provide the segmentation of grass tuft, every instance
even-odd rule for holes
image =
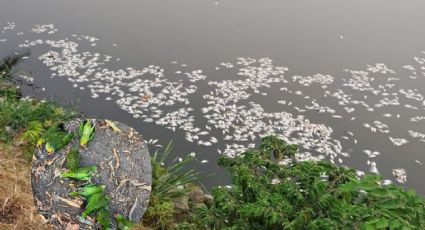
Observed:
[[[178,219],[184,219],[174,206],[174,201],[188,194],[191,185],[197,182],[197,173],[193,170],[185,170],[185,166],[189,163],[194,160],[194,157],[188,155],[188,156],[180,160],[176,159],[166,166],[164,166],[164,162],[168,158],[172,148],[172,144],[171,142],[161,150],[156,151],[151,158],[152,172],[152,188],[150,200],[148,208],[143,218],[143,223],[136,228],[139,229],[172,229],[179,220]]]
[[[7,143],[13,142],[18,145],[22,145],[28,156],[32,156],[32,150],[38,138],[50,127],[70,119],[75,115],[72,111],[65,110],[52,102],[40,101],[21,97],[19,90],[12,84],[13,82],[15,71],[12,65],[16,65],[24,55],[16,55],[4,59],[0,65],[0,93],[0,141]]]

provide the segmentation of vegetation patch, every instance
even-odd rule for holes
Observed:
[[[12,67],[19,62],[22,55],[16,55],[4,59],[0,66],[0,141],[7,143],[12,143],[21,147],[27,157],[31,157],[34,146],[39,138],[45,134],[50,127],[54,127],[60,123],[68,120],[77,115],[72,111],[66,110],[50,101],[40,101],[27,98],[22,98],[18,88],[14,84],[13,76],[15,72]]]
[[[259,149],[246,151],[242,156],[233,158],[224,157],[219,160],[218,164],[228,169],[232,176],[232,186],[213,188],[214,203],[196,212],[203,227],[210,229],[425,229],[425,200],[412,190],[407,191],[395,185],[381,185],[381,176],[367,175],[361,178],[357,178],[354,170],[334,165],[328,162],[322,161],[317,162],[311,161],[295,162],[293,157],[297,149],[295,145],[289,145],[275,137],[271,136],[262,139]],[[275,155],[283,155],[286,161],[276,161]]]
[[[151,202],[145,215],[144,223],[155,229],[425,229],[425,201],[423,197],[419,196],[412,190],[407,191],[395,185],[383,185],[381,176],[374,175],[366,175],[358,179],[353,169],[337,166],[325,161],[295,161],[294,157],[298,146],[288,144],[284,141],[274,136],[269,136],[262,139],[258,149],[249,150],[235,158],[223,157],[219,159],[218,164],[230,172],[232,179],[232,185],[212,188],[212,196],[210,200],[205,199],[203,205],[198,205],[180,213],[170,198],[162,199],[155,199],[157,184],[154,179]],[[191,190],[189,189],[176,197],[187,197]],[[157,222],[148,222],[149,217],[156,217]],[[190,188],[189,184],[182,187]]]

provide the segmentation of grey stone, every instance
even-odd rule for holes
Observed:
[[[207,204],[213,204],[214,200],[213,196],[209,194],[205,194],[204,197],[204,202]]]
[[[176,198],[173,202],[175,210],[176,209],[182,211],[188,211],[190,209],[189,206],[188,198],[187,196],[183,196],[178,198]]]
[[[16,134],[17,132],[13,129],[11,128],[13,127],[7,126],[5,128],[6,133],[11,136],[17,135]]]
[[[125,124],[114,122],[122,132],[115,132],[102,120],[92,120],[96,125],[94,139],[85,147],[79,147],[80,157],[80,166],[96,165],[98,170],[96,174],[92,177],[91,182],[106,185],[105,194],[110,197],[109,207],[112,230],[116,227],[113,215],[119,213],[133,221],[140,221],[148,206],[152,181],[150,158],[147,147],[141,135]],[[65,168],[65,157],[71,147],[79,145],[78,128],[82,118],[72,120],[64,124],[65,130],[74,131],[78,134],[69,144],[62,149],[50,155],[42,148],[35,148],[32,165],[32,185],[34,197],[38,210],[56,229],[60,229],[69,222],[80,224],[80,229],[90,229],[90,219],[83,220],[79,217],[84,208],[73,207],[59,198],[75,200],[67,194],[73,190],[72,186],[81,185],[83,182],[74,182],[65,178],[61,179],[54,175]],[[57,219],[59,212],[61,220]]]
[[[204,201],[204,193],[202,189],[198,187],[194,187],[190,193],[188,195],[190,201],[194,203],[203,203]]]

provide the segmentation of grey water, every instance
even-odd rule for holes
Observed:
[[[188,72],[199,69],[208,79],[195,82],[197,93],[187,96],[190,103],[183,106],[193,108],[194,124],[204,129],[208,119],[203,116],[201,109],[207,106],[204,96],[219,89],[208,82],[240,79],[239,70],[246,67],[237,64],[238,57],[265,58],[272,60],[272,67],[288,67],[284,74],[288,81],[273,82],[267,90],[262,89],[267,95],[253,93],[248,100],[234,103],[238,105],[248,106],[250,101],[260,104],[267,113],[286,112],[296,116],[302,115],[312,123],[323,124],[332,129],[331,137],[341,143],[341,152],[349,153],[349,157],[336,157],[334,162],[367,172],[370,168],[370,162],[376,162],[380,173],[397,184],[393,169],[406,169],[407,179],[402,186],[413,189],[425,196],[425,186],[422,181],[425,171],[424,137],[409,135],[409,130],[425,134],[425,120],[411,118],[425,116],[423,97],[416,100],[400,92],[410,90],[416,95],[425,94],[425,66],[423,61],[425,46],[425,2],[420,0],[352,0],[348,1],[328,0],[319,1],[247,0],[176,0],[172,1],[144,0],[113,1],[109,0],[75,1],[53,0],[0,0],[0,30],[12,22],[17,25],[12,29],[3,29],[0,35],[0,58],[15,52],[30,52],[29,59],[25,60],[20,68],[34,78],[34,87],[23,86],[24,94],[41,98],[51,98],[66,106],[77,106],[78,110],[89,116],[106,118],[123,122],[135,128],[147,139],[158,139],[163,146],[172,140],[174,144],[172,157],[180,157],[195,151],[199,161],[189,165],[205,175],[200,181],[208,187],[229,184],[229,179],[226,173],[214,163],[220,155],[216,149],[224,149],[222,129],[213,129],[207,136],[217,137],[218,143],[211,146],[200,145],[185,138],[186,131],[178,128],[174,131],[164,126],[135,117],[112,100],[93,98],[87,87],[82,90],[73,86],[66,77],[50,77],[54,71],[38,57],[55,48],[43,43],[38,46],[20,47],[20,45],[37,39],[58,41],[67,38],[79,43],[78,52],[90,52],[113,57],[102,68],[116,70],[129,68],[140,69],[153,65],[162,68],[168,81],[179,82],[182,77],[177,71]],[[333,83],[313,82],[309,88],[291,77],[299,75],[303,78],[318,74],[333,76]],[[321,106],[326,106],[335,110],[335,114],[306,109],[306,105],[310,106],[313,98]],[[35,33],[30,31],[37,25],[54,24],[54,33]],[[352,98],[348,105],[341,105],[341,99],[331,96],[340,89]],[[398,105],[376,106],[381,99],[398,97]],[[74,39],[73,34],[94,37],[100,40],[90,42]],[[380,121],[386,125],[374,131],[364,125]],[[180,103],[173,106],[163,108],[164,114],[179,109]],[[358,78],[362,73],[343,71],[347,69],[368,72],[367,78]],[[394,144],[390,137],[409,141],[399,146]],[[376,63],[383,63],[395,73],[381,68],[373,69]],[[365,150],[380,152],[376,157],[365,155]],[[280,100],[292,101],[292,105],[275,103]],[[354,112],[347,113],[343,107],[357,108]],[[232,63],[235,67],[227,69],[223,63]],[[369,107],[356,104],[355,100],[365,102]],[[249,126],[249,120],[243,120],[241,127]],[[242,141],[227,141],[226,143],[246,143]],[[310,150],[313,155],[327,155]],[[291,92],[283,91],[281,87],[287,87]],[[373,90],[367,90],[369,82]],[[183,86],[191,85],[185,80]],[[341,119],[331,115],[342,115]],[[374,89],[382,91],[373,94]],[[337,158],[344,159],[341,164]]]

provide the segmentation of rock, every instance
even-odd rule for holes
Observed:
[[[9,135],[11,136],[15,136],[17,132],[11,127],[10,126],[6,126],[5,128],[5,132]]]
[[[207,204],[213,204],[214,200],[213,196],[209,194],[205,194],[204,197],[204,202]]]
[[[110,198],[109,205],[111,224],[110,228],[115,230],[116,226],[113,215],[119,213],[135,222],[140,221],[148,205],[151,188],[151,168],[149,152],[142,136],[128,126],[119,122],[113,122],[122,132],[117,132],[109,126],[104,120],[91,119],[97,125],[93,140],[89,142],[87,146],[79,148],[80,158],[79,166],[97,165],[97,171],[91,179],[91,183],[106,185],[104,193]],[[65,157],[71,147],[80,145],[78,135],[64,148],[52,154],[47,154],[44,148],[35,148],[32,165],[32,188],[38,211],[57,229],[65,229],[66,223],[71,222],[80,225],[80,229],[91,229],[90,223],[80,217],[83,207],[74,206],[69,204],[77,203],[74,197],[69,196],[69,192],[76,189],[70,185],[80,185],[84,182],[74,182],[66,178],[59,178],[55,176],[59,171],[63,171],[65,167]],[[65,130],[69,132],[78,130],[79,124],[83,121],[80,117],[63,124]],[[62,219],[58,221],[57,212]],[[72,201],[67,203],[63,200]]]
[[[196,187],[192,189],[192,190],[188,195],[190,201],[194,203],[203,203],[204,201],[204,193],[202,189],[198,187]]]
[[[189,210],[188,197],[184,196],[179,198],[178,198],[173,201],[174,205],[174,208],[181,211],[187,211]]]
[[[191,208],[194,210],[202,208],[205,208],[207,206],[203,203],[193,203]]]

